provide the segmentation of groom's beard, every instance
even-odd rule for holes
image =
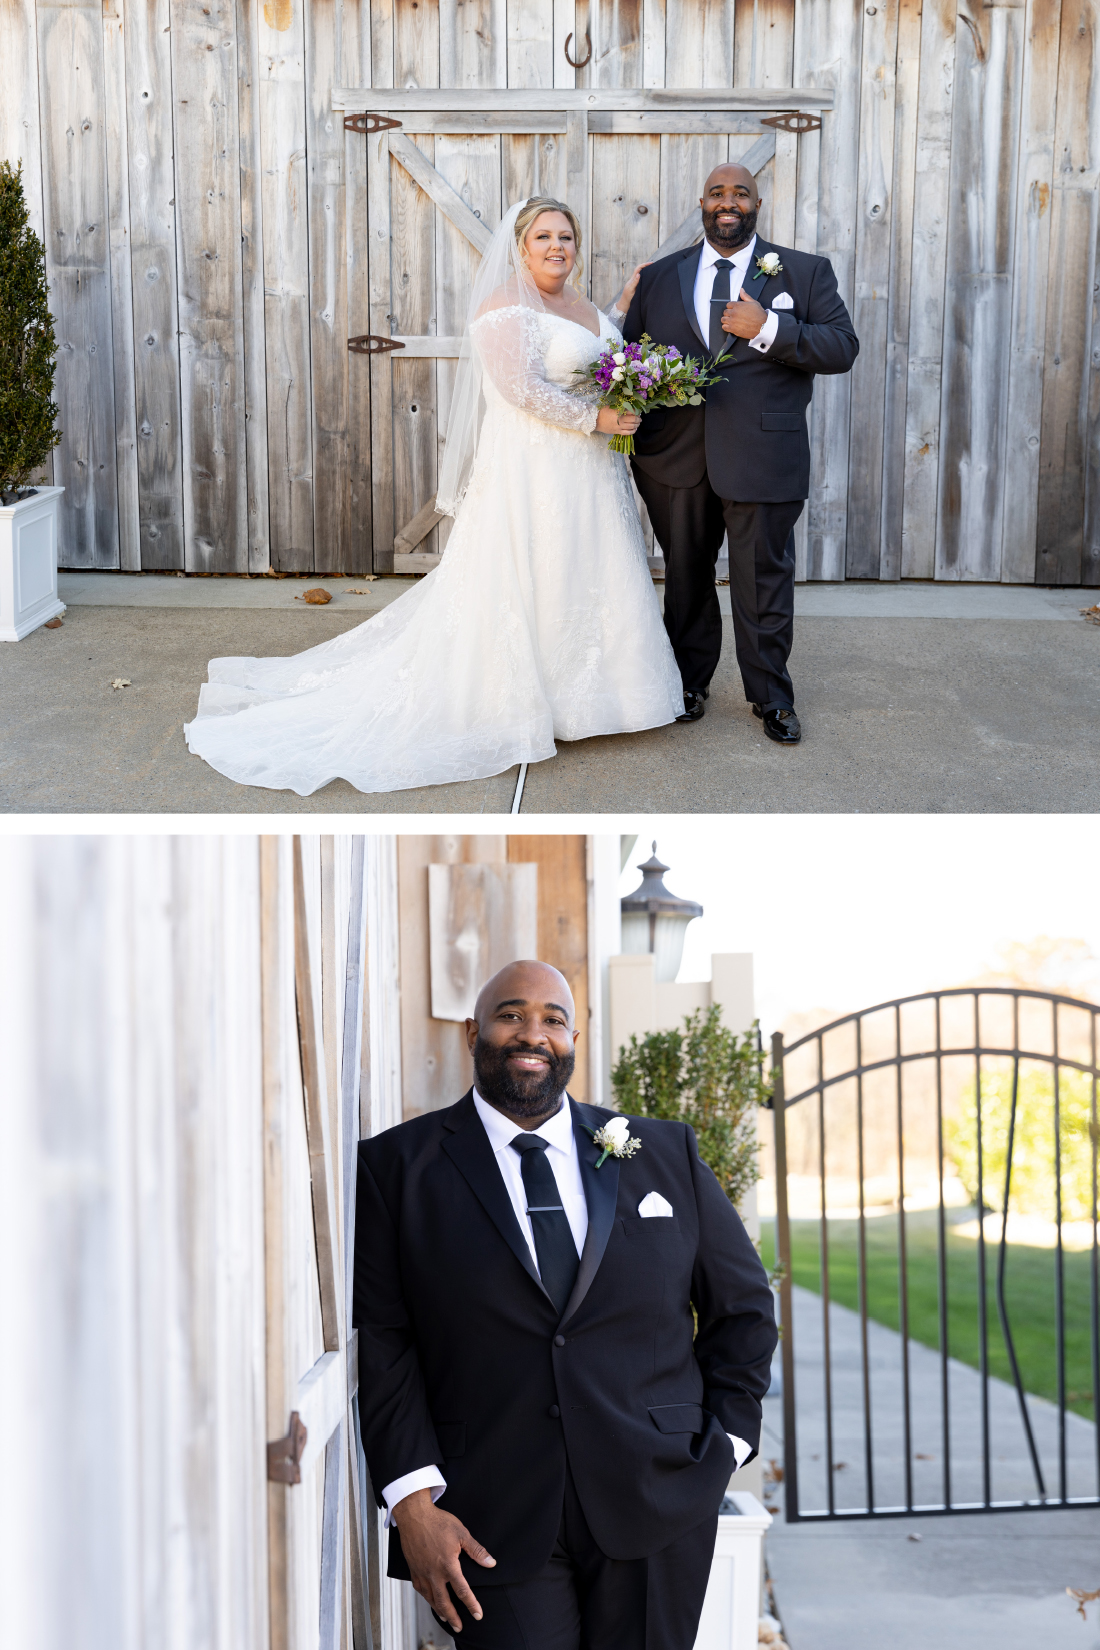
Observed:
[[[733,224],[720,224],[718,220],[720,208],[710,212],[704,207],[702,215],[705,237],[712,245],[723,250],[736,250],[746,245],[755,233],[759,208],[754,208],[750,211],[742,211],[740,217]]]
[[[506,1063],[510,1055],[532,1052],[520,1044],[497,1047],[477,1036],[474,1051],[474,1067],[478,1091],[485,1100],[516,1117],[529,1118],[548,1117],[557,1111],[561,1097],[574,1071],[575,1057],[572,1051],[565,1057],[558,1057],[548,1050],[539,1051],[548,1061],[544,1074],[530,1073],[519,1075],[510,1072]]]

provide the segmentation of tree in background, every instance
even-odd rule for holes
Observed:
[[[58,409],[52,398],[56,348],[45,269],[44,246],[30,226],[20,167],[14,170],[8,161],[0,161],[0,503],[14,503],[33,472],[40,467],[61,437],[56,425]]]
[[[1012,1171],[1009,1202],[1012,1213],[1035,1216],[1051,1222],[1056,1219],[1053,1073],[1048,1069],[1023,1069],[1019,1075],[1013,1131]],[[1092,1209],[1093,1133],[1091,1080],[1087,1074],[1063,1067],[1059,1072],[1060,1176],[1062,1219],[1069,1221],[1089,1221]],[[983,1072],[981,1081],[982,1189],[984,1208],[1003,1213],[1009,1129],[1012,1118],[1012,1073],[1008,1070]],[[976,1085],[972,1080],[963,1091],[959,1114],[944,1119],[947,1154],[973,1201],[977,1202],[977,1120]]]
[[[760,1178],[754,1111],[770,1098],[770,1087],[764,1076],[755,1029],[741,1036],[722,1025],[720,1005],[712,1005],[685,1018],[683,1030],[652,1032],[640,1039],[635,1034],[621,1051],[611,1077],[616,1106],[624,1114],[687,1122],[695,1132],[701,1158],[710,1166],[731,1203],[738,1208],[750,1187]]]

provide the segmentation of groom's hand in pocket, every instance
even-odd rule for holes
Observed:
[[[740,294],[740,301],[732,301],[723,309],[722,322],[722,330],[741,338],[750,339],[755,338],[763,326],[768,313],[759,302],[748,294],[742,286]]]
[[[475,1620],[481,1620],[482,1610],[460,1567],[460,1553],[465,1552],[477,1563],[487,1568],[495,1567],[496,1561],[470,1534],[457,1518],[433,1505],[429,1490],[422,1488],[398,1502],[393,1511],[393,1519],[398,1528],[402,1551],[409,1568],[413,1586],[454,1632],[461,1632],[462,1623],[449,1593],[463,1603]]]

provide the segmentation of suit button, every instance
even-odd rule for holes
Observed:
[[[558,1347],[564,1346],[566,1344],[565,1337],[559,1334],[554,1337],[554,1345]]]
[[[549,1416],[556,1419],[560,1417],[560,1408],[556,1404],[551,1406],[548,1411]]]

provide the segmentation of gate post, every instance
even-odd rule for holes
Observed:
[[[773,1110],[776,1178],[777,1256],[782,1270],[779,1285],[780,1302],[784,1435],[784,1501],[786,1522],[792,1522],[798,1519],[798,1478],[795,1424],[795,1390],[793,1330],[792,1267],[787,1189],[787,1154],[785,1124],[784,1040],[782,1031],[776,1031],[772,1037],[772,1106]]]

